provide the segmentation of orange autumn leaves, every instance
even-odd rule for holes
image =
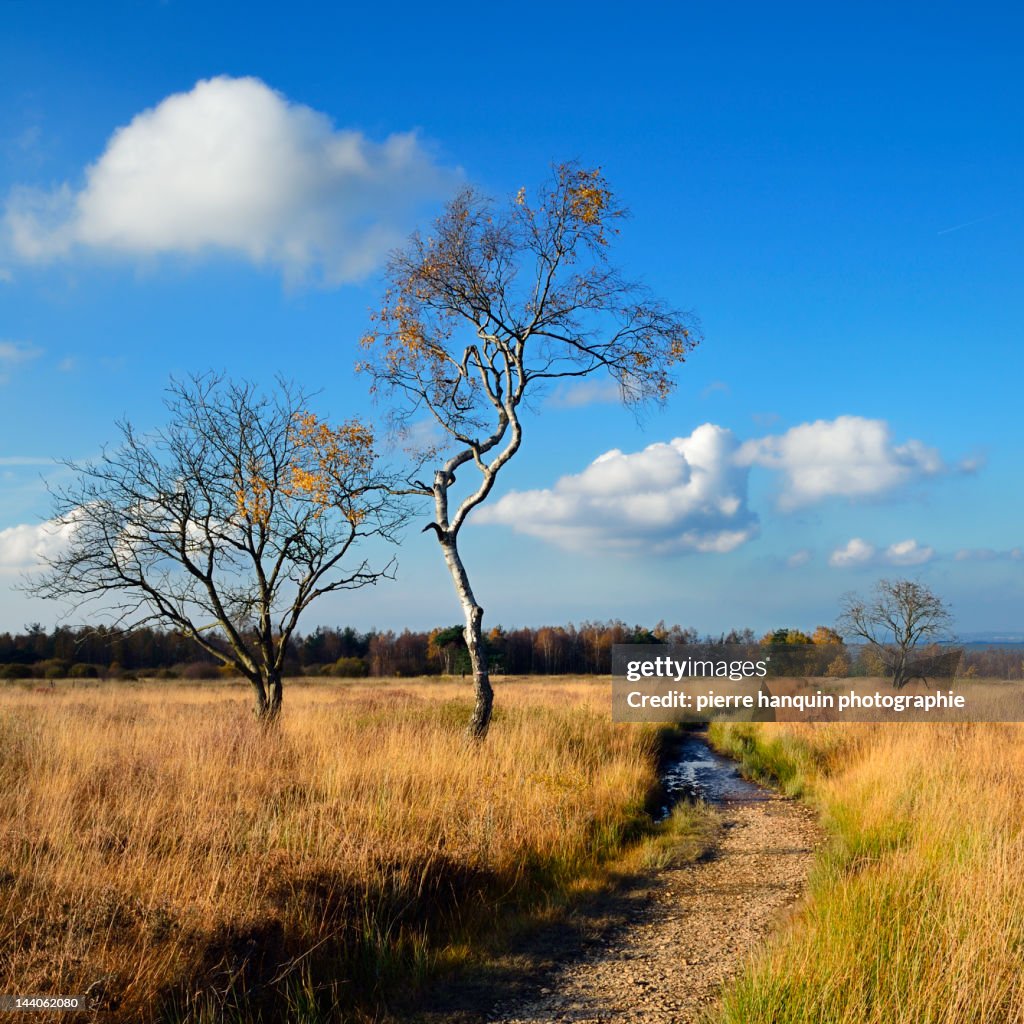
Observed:
[[[373,430],[356,418],[334,427],[310,412],[295,413],[287,432],[287,457],[282,465],[252,464],[236,471],[235,505],[239,515],[249,522],[267,526],[277,500],[308,503],[313,518],[319,518],[329,509],[338,509],[354,528],[364,519],[366,513],[355,503],[372,469],[375,457]]]
[[[408,249],[393,255],[389,268],[390,287],[360,344],[369,357],[356,366],[373,377],[372,390],[398,388],[435,409],[441,419],[463,431],[480,414],[504,404],[517,383],[528,377],[578,376],[604,368],[618,380],[627,399],[666,399],[673,388],[673,372],[699,340],[689,325],[694,321],[650,297],[640,285],[623,280],[607,262],[605,250],[625,214],[599,168],[586,168],[570,163],[554,167],[552,179],[531,198],[525,186],[514,193],[508,210],[469,188],[451,200],[431,236],[414,235]],[[454,338],[460,326],[466,336]]]

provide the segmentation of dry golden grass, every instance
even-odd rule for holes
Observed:
[[[780,780],[791,792],[807,792],[821,808],[834,840],[822,857],[806,908],[769,954],[754,965],[727,997],[723,1019],[734,1024],[988,1024],[1024,1022],[1024,725],[1011,724],[780,724],[715,727],[716,741],[744,757],[752,772]]]
[[[291,683],[279,729],[267,735],[252,720],[249,691],[237,683],[60,685],[52,691],[10,687],[0,690],[0,773],[5,800],[0,829],[0,992],[93,993],[108,1003],[104,1021],[257,1019],[339,1020],[342,1006],[370,1007],[385,986],[459,956],[464,944],[494,926],[505,906],[562,893],[617,852],[643,821],[643,799],[655,781],[656,731],[610,723],[606,682],[550,681],[499,683],[497,718],[484,745],[468,744],[462,729],[470,711],[465,682]]]

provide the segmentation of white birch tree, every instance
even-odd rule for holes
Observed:
[[[549,382],[605,374],[615,381],[626,404],[665,400],[673,388],[673,371],[699,340],[696,319],[665,304],[610,265],[608,251],[624,212],[600,171],[565,163],[554,168],[550,179],[531,200],[524,188],[501,206],[470,187],[451,201],[429,235],[416,234],[390,261],[384,302],[363,342],[368,358],[359,366],[372,376],[374,391],[389,398],[400,429],[428,416],[445,435],[431,479],[410,481],[410,492],[432,499],[433,519],[425,528],[434,531],[465,616],[465,637],[474,676],[475,704],[469,731],[479,739],[487,733],[493,701],[482,631],[483,609],[474,592],[459,547],[460,533],[472,512],[488,498],[501,471],[521,448],[524,404]],[[473,473],[474,483],[458,497],[453,491],[457,474]]]

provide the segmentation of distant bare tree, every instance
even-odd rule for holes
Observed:
[[[845,637],[864,641],[892,677],[894,688],[900,689],[914,678],[923,678],[934,669],[934,665],[918,664],[912,656],[919,645],[946,636],[952,626],[952,618],[947,606],[930,588],[917,581],[883,579],[876,583],[873,595],[866,599],[854,594],[847,594],[843,599],[841,614],[836,624],[836,631]]]
[[[94,601],[124,629],[155,623],[176,628],[223,664],[234,668],[252,684],[259,717],[274,720],[282,705],[282,675],[287,648],[303,612],[323,594],[370,585],[392,574],[393,559],[375,568],[356,552],[358,543],[367,538],[392,539],[403,518],[399,504],[390,492],[393,483],[377,468],[372,431],[355,419],[334,428],[308,411],[306,394],[283,381],[269,398],[249,383],[233,383],[212,375],[170,385],[168,401],[169,424],[151,435],[139,435],[129,422],[120,422],[121,443],[91,464],[66,463],[75,475],[73,484],[55,494],[55,518],[70,536],[66,550],[49,561],[47,570],[24,585],[35,596],[70,600],[75,607]]]
[[[474,677],[475,705],[470,728],[475,737],[486,735],[493,702],[482,629],[483,610],[473,591],[458,546],[460,532],[472,510],[487,499],[502,468],[516,455],[522,440],[522,409],[529,396],[549,382],[604,373],[616,382],[626,403],[664,400],[673,388],[672,371],[699,340],[695,320],[650,295],[640,284],[626,279],[608,263],[608,246],[624,213],[599,171],[561,164],[532,202],[523,188],[503,207],[468,187],[451,202],[429,237],[415,235],[406,249],[393,255],[388,270],[389,288],[373,329],[363,340],[369,356],[363,366],[379,391],[399,398],[394,414],[400,426],[426,414],[447,436],[437,455],[432,482],[411,481],[411,492],[432,499],[434,531],[464,612],[466,642]],[[474,483],[457,504],[450,504],[451,490],[463,468],[476,474]]]

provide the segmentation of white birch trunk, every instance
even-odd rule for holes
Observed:
[[[493,691],[490,682],[482,631],[483,608],[476,601],[457,546],[457,534],[460,523],[457,516],[454,530],[450,528],[448,513],[448,488],[454,480],[452,469],[446,468],[435,475],[434,489],[436,522],[431,524],[436,533],[465,618],[464,634],[473,674],[475,702],[468,733],[475,739],[480,740],[486,736],[491,718],[493,702]]]
[[[440,537],[444,558],[452,578],[465,618],[464,634],[473,674],[475,705],[469,728],[470,734],[476,739],[483,739],[488,731],[493,705],[493,690],[490,683],[482,632],[483,610],[476,601],[454,539],[449,537]]]

